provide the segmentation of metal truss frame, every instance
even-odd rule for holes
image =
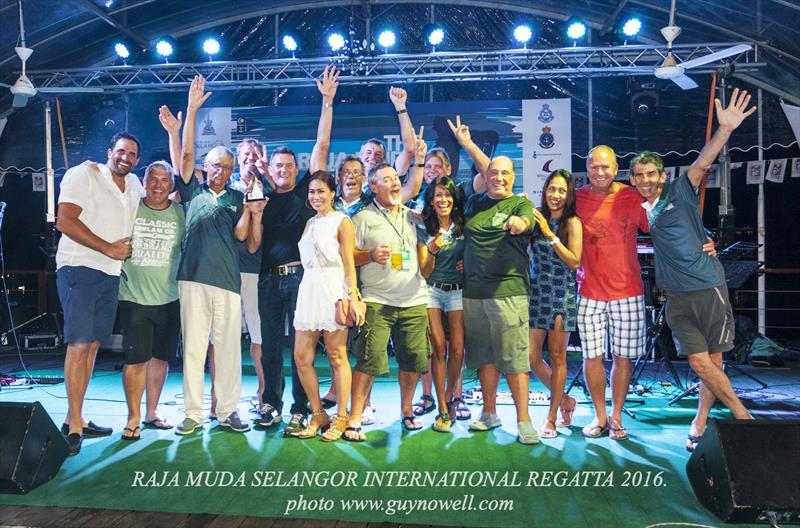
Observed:
[[[668,52],[664,45],[627,45],[607,47],[570,47],[566,48],[469,52],[438,52],[426,54],[381,54],[358,56],[271,59],[247,61],[110,66],[93,68],[28,71],[28,75],[36,86],[64,91],[141,92],[184,90],[197,73],[205,76],[209,87],[215,89],[256,89],[313,86],[327,65],[334,64],[341,69],[340,84],[356,85],[385,84],[404,82],[432,83],[460,81],[525,80],[652,75],[655,68],[660,66]],[[749,43],[754,49],[737,56],[688,70],[688,74],[703,74],[732,63],[738,73],[753,72],[765,64],[756,61],[756,43]],[[672,53],[681,61],[699,58],[740,43],[681,44],[673,46]]]

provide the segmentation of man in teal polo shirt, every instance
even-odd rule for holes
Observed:
[[[687,450],[693,451],[704,432],[709,412],[717,398],[739,419],[753,419],[737,396],[723,368],[722,353],[733,349],[734,323],[726,285],[724,270],[718,259],[702,251],[706,238],[699,206],[698,193],[703,177],[731,135],[744,119],[756,111],[755,107],[746,110],[751,97],[745,91],[740,93],[737,87],[733,92],[730,105],[724,109],[719,100],[715,101],[719,128],[689,170],[672,183],[666,183],[666,175],[661,158],[654,153],[642,152],[631,161],[631,182],[646,201],[642,204],[647,213],[656,256],[656,283],[667,292],[666,316],[678,351],[688,356],[689,363],[701,379],[697,413],[691,425],[686,445]]]

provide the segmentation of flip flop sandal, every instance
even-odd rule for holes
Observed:
[[[687,437],[686,450],[691,453],[696,449],[697,445],[702,438],[702,435],[696,435],[688,434]]]
[[[588,425],[583,428],[582,431],[583,436],[587,438],[598,438],[609,432],[609,428],[608,425],[602,425],[596,424],[594,425]]]
[[[138,430],[139,432],[141,427],[137,426],[133,428],[124,427],[123,432],[127,431],[127,432],[131,433],[130,436],[125,436],[124,433],[121,437],[122,440],[127,441],[133,441],[140,440],[141,436],[140,434],[136,434]]]
[[[414,416],[403,416],[401,422],[402,427],[407,431],[414,431],[422,429],[422,424],[417,425],[417,423]]]
[[[412,405],[414,416],[422,416],[428,414],[436,409],[436,403],[432,395],[423,394],[420,400]]]
[[[572,418],[577,406],[577,402],[570,408],[565,409],[561,409],[562,419],[555,423],[557,427],[569,427],[572,422]]]
[[[617,427],[612,424],[609,429],[609,437],[614,440],[621,441],[627,440],[629,437],[626,429],[620,425],[621,426]],[[621,432],[621,435],[616,434]]]
[[[166,430],[173,429],[174,426],[164,419],[159,417],[155,418],[155,419],[147,421],[143,421],[142,423],[145,428],[151,428],[155,429]]]
[[[554,428],[547,428],[547,424],[551,422],[546,422],[540,431],[540,437],[545,439],[554,438],[558,436],[558,431]]]
[[[343,437],[345,441],[358,443],[363,442],[367,439],[364,436],[362,439],[362,428],[359,426],[347,426]],[[347,436],[347,432],[353,432],[358,433],[359,437],[353,438]]]
[[[472,414],[468,407],[463,401],[461,397],[457,397],[452,400],[457,403],[455,415],[456,420],[469,420],[472,418]]]

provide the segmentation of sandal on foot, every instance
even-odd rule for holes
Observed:
[[[612,421],[609,428],[609,438],[620,441],[626,440],[629,438],[626,429],[620,424],[616,424]]]
[[[436,403],[434,399],[431,395],[423,394],[420,400],[412,405],[414,416],[422,416],[428,414],[436,409]]]
[[[416,421],[414,416],[403,416],[401,422],[402,427],[407,431],[413,431],[422,429],[423,426],[420,422]]]
[[[554,421],[549,421],[548,419],[542,427],[540,431],[540,437],[546,439],[558,437],[558,433],[555,427],[548,427],[549,424],[554,424]]]
[[[561,407],[560,411],[562,418],[556,424],[557,427],[569,427],[572,422],[572,418],[577,406],[577,402],[573,398],[573,404],[570,408]]]
[[[434,431],[444,433],[450,432],[452,424],[450,416],[448,412],[443,412],[438,414],[432,427]]]
[[[703,435],[697,435],[687,434],[687,441],[685,447],[688,452],[693,453],[696,448]]]
[[[594,423],[586,426],[582,429],[582,433],[584,437],[591,438],[598,438],[609,432],[609,428],[608,425],[601,425]]]
[[[457,404],[456,407],[455,416],[456,420],[468,420],[472,418],[472,414],[468,407],[463,401],[461,397],[457,397],[452,400]]]
[[[125,427],[123,430],[123,434],[121,435],[121,439],[125,441],[133,441],[140,440],[141,437],[140,432],[140,426],[136,426],[133,428]],[[127,437],[124,433],[126,431],[131,434]],[[136,433],[139,432],[139,434]]]
[[[347,428],[348,419],[348,415],[339,415],[337,414],[330,423],[329,429],[322,434],[322,441],[327,442],[332,442],[340,439]]]
[[[337,405],[337,401],[335,400],[330,399],[326,397],[322,397],[321,400],[322,407],[326,410],[333,407]]]
[[[309,421],[307,426],[296,434],[295,437],[301,439],[308,439],[316,437],[318,431],[322,430],[323,432],[327,430],[330,424],[330,417],[323,411],[316,413],[312,413],[312,417]]]
[[[370,405],[366,405],[363,410],[362,413],[361,425],[371,425],[376,423],[375,413],[375,409]]]
[[[354,442],[358,443],[363,442],[367,439],[362,430],[361,426],[346,426],[344,434],[344,439],[349,442]],[[355,433],[359,436],[354,437],[348,436],[347,432],[348,433]]]
[[[151,420],[146,420],[141,423],[146,428],[151,428],[164,430],[168,430],[175,427],[166,420],[158,416]]]

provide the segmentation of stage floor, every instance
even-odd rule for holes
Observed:
[[[266,525],[283,526],[277,519],[315,519],[309,526],[334,526],[334,520],[354,521],[359,526],[375,523],[470,526],[586,526],[645,527],[661,523],[718,526],[723,524],[698,503],[685,476],[685,437],[697,400],[689,397],[670,407],[666,402],[679,391],[668,384],[664,370],[650,364],[640,383],[653,392],[630,397],[643,403],[630,406],[638,419],[624,418],[631,438],[621,443],[606,437],[588,441],[579,431],[592,417],[591,405],[579,404],[571,428],[559,429],[560,435],[533,447],[517,444],[513,405],[499,407],[504,426],[486,434],[467,431],[468,422],[459,422],[451,435],[432,431],[433,413],[423,417],[424,430],[407,433],[400,426],[398,387],[394,378],[378,379],[373,394],[379,423],[365,428],[369,440],[363,444],[282,438],[282,426],[237,435],[205,422],[203,430],[184,438],[171,431],[144,430],[140,442],[118,441],[126,414],[117,354],[102,353],[88,392],[84,416],[116,430],[111,437],[85,440],[81,454],[67,459],[55,479],[23,496],[0,495],[0,506],[51,506],[67,508],[186,513],[168,526],[220,523],[216,515],[271,518]],[[800,414],[800,369],[748,369],[771,386],[762,390],[746,377],[736,376],[733,382],[759,418],[797,418]],[[63,385],[0,389],[0,401],[41,401],[58,427],[64,419],[66,403]],[[173,423],[181,422],[182,375],[177,367],[169,374],[159,411]],[[60,356],[25,357],[33,375],[59,375]],[[252,418],[250,396],[256,392],[255,376],[244,376],[240,415]],[[6,353],[0,356],[0,372],[19,368],[19,359]],[[16,509],[10,518],[0,515],[0,524],[26,525],[25,516]],[[537,405],[530,408],[537,429],[542,423],[547,408]],[[728,418],[729,414],[717,408],[712,416]],[[40,515],[28,525],[47,525]],[[579,362],[570,362],[570,374],[577,370]],[[465,387],[476,384],[468,372]],[[578,387],[571,394],[584,399]]]

